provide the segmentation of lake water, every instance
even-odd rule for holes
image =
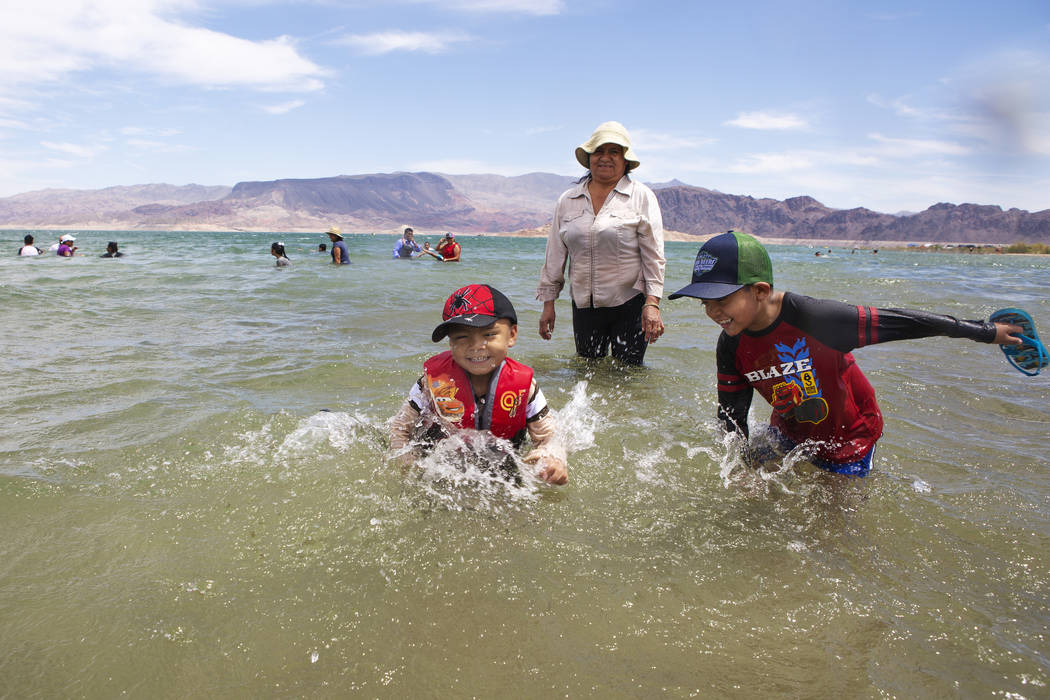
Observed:
[[[544,240],[466,236],[460,265],[390,260],[393,236],[348,235],[353,265],[336,269],[316,250],[321,234],[91,232],[78,234],[79,257],[13,258],[25,232],[0,232],[0,359],[0,698],[371,697],[1049,697],[1050,685],[1050,375],[1028,378],[1011,369],[997,347],[941,338],[876,345],[855,353],[879,397],[887,423],[872,476],[862,481],[827,475],[799,462],[771,475],[742,469],[716,429],[714,349],[718,330],[694,300],[664,301],[667,334],[649,350],[644,369],[574,359],[568,302],[559,300],[555,338],[540,341],[535,291]],[[409,477],[384,465],[385,420],[395,412],[435,346],[428,338],[449,292],[469,282],[492,282],[517,305],[521,335],[512,355],[533,366],[571,448],[569,486],[504,488],[431,460]],[[778,288],[870,305],[919,308],[975,319],[1007,305],[1027,308],[1050,336],[1050,257],[839,251],[817,259],[812,248],[771,247]],[[696,244],[668,243],[668,292],[688,282]],[[278,270],[267,252],[276,239],[285,240],[293,266]],[[126,258],[99,259],[107,240],[118,240]],[[770,410],[757,398],[751,422],[764,424]]]

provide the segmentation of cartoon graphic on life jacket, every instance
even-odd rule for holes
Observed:
[[[457,388],[453,379],[448,374],[442,374],[435,377],[427,375],[427,385],[437,411],[440,417],[453,423],[458,423],[463,419],[465,410],[464,404],[456,398]]]
[[[827,418],[829,410],[812,368],[782,377],[786,380],[773,386],[772,406],[783,418],[792,418],[797,421],[818,424]],[[792,347],[778,342],[774,347],[783,363],[793,363],[797,367],[811,367],[811,354],[805,339],[801,337]]]
[[[516,393],[512,391],[504,391],[499,400],[500,406],[503,410],[507,411],[507,416],[513,418],[516,414],[518,409],[522,404],[525,391],[523,390]]]

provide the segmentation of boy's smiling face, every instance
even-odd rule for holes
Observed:
[[[506,357],[509,349],[515,344],[517,336],[517,326],[506,319],[499,319],[490,325],[483,327],[475,327],[458,324],[452,326],[448,336],[453,360],[472,377],[486,377],[496,370]]]
[[[730,336],[736,336],[744,330],[759,331],[767,327],[771,320],[763,302],[768,298],[771,290],[768,284],[760,282],[742,288],[720,299],[703,299],[702,303],[708,316],[720,326]]]

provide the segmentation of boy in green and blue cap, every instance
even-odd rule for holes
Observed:
[[[825,470],[857,476],[869,474],[877,440],[882,436],[883,420],[872,387],[855,362],[850,351],[870,344],[934,336],[962,337],[985,343],[1020,345],[1017,326],[980,320],[966,321],[920,311],[857,306],[830,300],[822,300],[773,289],[772,265],[764,247],[751,235],[730,230],[705,242],[696,256],[691,284],[668,296],[671,300],[684,296],[702,299],[707,315],[723,328],[716,349],[719,416],[726,429],[748,436],[747,417],[755,390],[774,407],[770,420],[772,432],[786,450],[805,442],[815,447],[814,463]]]

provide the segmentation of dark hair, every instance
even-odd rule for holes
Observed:
[[[34,241],[34,237],[31,235],[27,234],[24,238],[24,243],[27,245],[32,245]]]
[[[277,252],[280,257],[287,257],[285,250],[285,246],[278,242],[273,242],[271,246],[271,252]]]
[[[114,241],[109,241],[107,244],[107,249],[108,251],[111,246],[114,252],[118,250],[118,243]]]
[[[328,251],[327,250],[327,246],[325,243],[321,243],[320,245],[319,243],[318,250],[322,252]]]

